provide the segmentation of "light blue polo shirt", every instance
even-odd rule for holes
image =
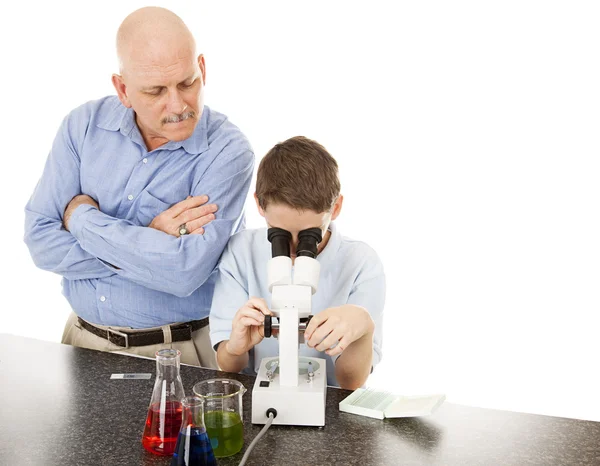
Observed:
[[[317,257],[321,265],[320,277],[317,292],[313,295],[312,310],[314,315],[328,308],[348,304],[360,305],[366,308],[375,322],[373,353],[373,367],[381,360],[383,313],[385,298],[385,277],[382,264],[375,251],[365,243],[341,236],[332,222],[329,229],[331,234],[327,245]],[[238,310],[252,297],[261,297],[271,306],[271,294],[268,289],[267,276],[267,265],[271,255],[271,245],[267,238],[267,228],[243,230],[232,236],[221,258],[210,314],[210,335],[213,346],[230,338],[233,318]],[[275,338],[266,338],[250,351],[249,365],[241,372],[256,375],[263,357],[273,357],[279,355],[279,341]],[[301,343],[299,352],[300,356],[324,358],[327,362],[327,385],[339,386],[335,376],[334,363],[335,359]]]

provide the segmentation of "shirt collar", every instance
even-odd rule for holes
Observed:
[[[145,146],[139,130],[135,122],[135,113],[133,109],[123,106],[120,101],[116,98],[116,104],[107,112],[98,119],[97,127],[110,131],[120,131],[124,136],[128,137],[138,143]],[[210,110],[207,106],[204,106],[201,118],[190,137],[181,141],[170,141],[154,150],[175,150],[182,147],[188,153],[192,155],[196,155],[203,152],[208,149],[208,121]]]
[[[334,222],[332,221],[327,229],[330,231],[330,237],[328,242],[323,250],[316,257],[319,262],[332,261],[336,254],[340,246],[341,242],[341,236]]]
[[[99,116],[96,125],[99,128],[111,131],[116,131],[120,129],[122,121],[128,109],[124,106],[121,103],[117,98],[114,98],[112,106],[105,112],[102,112]]]

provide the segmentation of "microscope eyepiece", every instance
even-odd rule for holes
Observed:
[[[312,258],[316,258],[318,245],[322,240],[322,236],[321,229],[317,228],[308,228],[310,229],[303,230],[298,233],[298,239],[297,256],[307,256]]]
[[[268,228],[268,239],[272,246],[272,257],[285,256],[290,257],[290,244],[292,237],[291,233],[286,230],[279,228]]]

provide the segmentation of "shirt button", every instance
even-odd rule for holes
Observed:
[[[144,164],[146,164],[148,160],[146,159],[148,158],[144,158],[143,161]]]
[[[131,200],[130,201],[134,199],[134,196],[130,194],[127,198],[129,199],[127,200]]]
[[[106,301],[106,297],[105,296],[101,296],[100,299],[101,302],[105,302]]]

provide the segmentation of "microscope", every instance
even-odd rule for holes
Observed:
[[[268,239],[271,244],[272,256],[268,264],[268,276],[269,290],[272,294],[271,307],[274,316],[266,316],[264,325],[265,337],[278,337],[279,349],[279,357],[262,358],[252,394],[252,424],[266,424],[269,410],[276,410],[277,415],[272,424],[318,426],[325,426],[326,379],[326,360],[321,358],[299,357],[299,345],[304,343],[304,332],[311,318],[311,305],[312,295],[316,292],[320,271],[320,264],[316,259],[318,243],[322,240],[321,229],[312,228],[299,232],[298,239],[297,256],[293,265],[290,255],[290,242],[293,236],[288,231],[278,228],[269,228]]]

